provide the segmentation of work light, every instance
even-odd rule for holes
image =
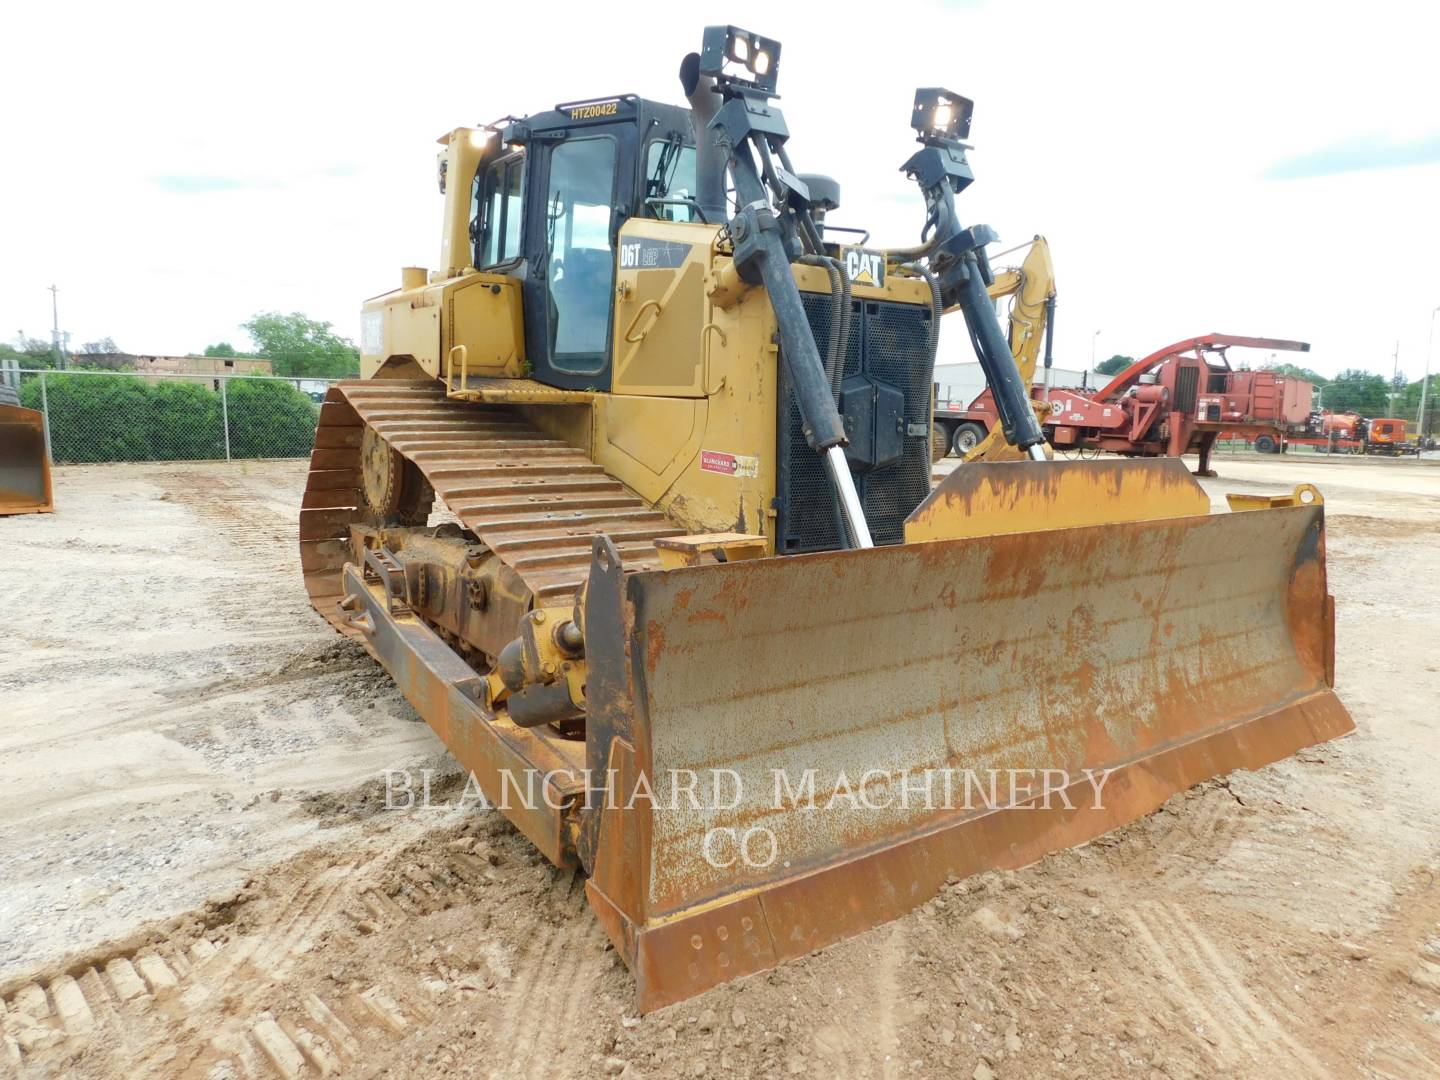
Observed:
[[[949,142],[959,142],[968,139],[974,103],[969,99],[942,88],[921,88],[916,91],[910,126],[919,134],[921,141],[933,140]]]
[[[753,86],[767,93],[773,93],[776,86],[780,48],[779,42],[733,26],[712,26],[705,29],[701,54],[700,73],[721,80]],[[733,69],[735,65],[744,70],[743,74]]]

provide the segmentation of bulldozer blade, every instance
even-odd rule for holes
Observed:
[[[1122,479],[1103,469],[1049,479],[1074,494],[1124,483],[1151,501],[1149,519],[1010,531],[995,505],[995,533],[869,549],[624,574],[612,549],[598,540],[586,601],[588,765],[607,774],[607,795],[594,817],[593,850],[584,850],[590,902],[636,978],[640,1008],[657,1008],[892,920],[931,898],[949,880],[993,868],[1016,868],[1135,820],[1206,777],[1261,766],[1354,729],[1333,690],[1333,606],[1326,590],[1323,507],[1317,503],[1209,515],[1165,464],[1137,471],[1133,461]],[[963,497],[939,489],[917,513],[958,516]],[[965,480],[978,507],[991,480],[979,472]]]
[[[53,504],[49,458],[46,449],[42,413],[19,406],[0,404],[0,516],[17,514],[52,512]]]

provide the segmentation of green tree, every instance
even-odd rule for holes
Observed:
[[[1410,420],[1413,424],[1418,416],[1423,380],[1419,379],[1406,385],[1396,399],[1395,411],[1397,416]],[[1426,434],[1433,433],[1437,425],[1437,416],[1440,416],[1440,373],[1430,375],[1428,395],[1426,399]]]
[[[312,320],[301,313],[261,312],[242,325],[256,345],[260,356],[271,360],[275,374],[290,377],[338,378],[359,374],[359,351],[351,341],[334,333],[331,323]]]
[[[1114,376],[1128,368],[1135,361],[1132,357],[1116,354],[1096,365],[1096,372],[1103,375]]]
[[[76,355],[117,354],[122,352],[112,337],[107,336],[98,340],[84,343],[76,350]]]
[[[1359,369],[1345,369],[1325,386],[1323,401],[1324,407],[1331,412],[1352,412],[1368,417],[1385,416],[1389,405],[1388,380],[1383,376]]]
[[[228,342],[222,342],[206,346],[203,354],[205,357],[228,358],[233,358],[239,355],[233,346]]]
[[[14,345],[0,345],[0,357],[17,360],[22,368],[40,368],[51,369],[60,367],[58,358],[53,351],[51,342],[26,336],[23,331],[19,331],[14,340]]]
[[[1260,369],[1305,380],[1316,386],[1325,386],[1329,382],[1326,378],[1313,370],[1288,362],[1276,362],[1265,365]]]

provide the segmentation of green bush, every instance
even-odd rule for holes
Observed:
[[[232,457],[302,457],[308,455],[312,446],[318,417],[318,408],[312,400],[289,383],[261,381],[233,380],[227,391]]]
[[[211,383],[192,380],[175,380],[146,385],[151,394],[145,410],[145,425],[148,437],[148,456],[143,460],[207,460],[224,458],[224,450],[220,395],[210,388]]]
[[[56,373],[46,377],[51,449],[56,462],[95,462],[153,460],[150,444],[149,405],[152,395],[149,387],[139,379],[124,377],[96,377]],[[31,380],[22,385],[22,403],[31,408],[41,408],[39,380]]]
[[[69,375],[58,372],[45,376],[52,451],[56,463],[199,460],[223,459],[226,453],[221,397],[209,380],[163,380],[153,383],[134,376]],[[229,382],[226,392],[232,458],[305,457],[312,446],[318,412],[316,403],[289,383],[236,379]],[[21,402],[27,407],[40,410],[42,402],[39,378],[29,376],[21,384]]]

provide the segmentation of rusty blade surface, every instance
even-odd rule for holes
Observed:
[[[969,462],[942,478],[905,522],[906,543],[1047,530],[1209,514],[1210,500],[1182,459],[1165,457],[1146,460],[1112,458],[1090,461],[1025,461]]]
[[[702,905],[773,886],[985,813],[985,808],[937,808],[914,794],[902,799],[902,782],[914,790],[925,770],[1062,770],[1077,781],[1083,772],[1130,765],[1329,694],[1330,619],[1324,581],[1322,512],[1316,507],[1296,508],[998,536],[632,575],[626,585],[634,616],[631,645],[636,754],[657,785],[670,776],[726,770],[723,781],[736,797],[660,807],[650,816],[649,869],[642,901],[646,920],[670,918]],[[759,868],[707,858],[706,838],[715,829],[748,830],[758,826],[772,834],[778,858]],[[816,809],[777,794],[777,770],[795,792],[813,775]],[[1258,745],[1229,766],[1263,763],[1289,752]]]
[[[0,515],[53,511],[50,467],[44,439],[43,418],[41,412],[12,405],[0,405]]]

